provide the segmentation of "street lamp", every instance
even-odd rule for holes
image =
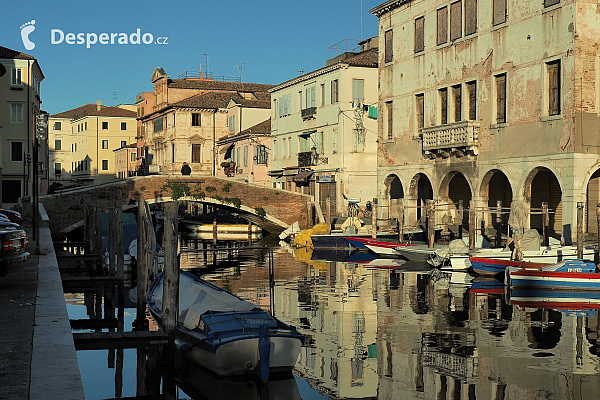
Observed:
[[[48,129],[48,114],[44,112],[37,115],[35,121],[36,123],[36,129],[33,152],[33,161],[34,167],[33,172],[34,176],[33,185],[33,205],[32,216],[34,228],[34,239],[36,243],[35,250],[35,254],[40,254],[40,249],[39,244],[40,240],[39,233],[39,186],[39,176],[40,170],[39,153],[40,141],[46,140]],[[43,168],[43,162],[42,164],[42,170]]]

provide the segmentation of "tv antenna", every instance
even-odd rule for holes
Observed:
[[[202,54],[205,56],[206,62],[206,76],[208,79],[209,75],[209,57],[207,53]]]
[[[243,72],[244,64],[246,63],[241,63],[239,64],[234,66],[234,68],[238,69],[239,79],[241,83],[243,79]]]

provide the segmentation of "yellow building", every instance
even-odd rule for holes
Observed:
[[[0,174],[2,178],[2,207],[11,207],[18,202],[20,197],[31,195],[33,186],[33,150],[36,128],[36,116],[40,114],[40,82],[45,78],[36,59],[32,56],[0,46],[0,112]],[[45,140],[40,140],[39,161],[44,169],[40,173],[40,186],[41,192],[45,192],[48,183],[47,158],[47,148]]]
[[[113,107],[103,106],[98,100],[97,104],[90,104],[58,114],[52,115],[49,120],[51,129],[50,144],[54,146],[52,168],[70,173],[71,180],[83,183],[94,184],[115,180],[115,155],[114,150],[136,142],[136,105],[121,105]],[[62,159],[62,149],[60,153],[56,148],[57,140],[60,140],[60,148],[66,150]],[[69,123],[70,135],[66,133],[64,124]]]

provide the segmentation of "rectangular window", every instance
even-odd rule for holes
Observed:
[[[321,84],[320,86],[321,90],[321,106],[324,106],[325,104],[325,84]]]
[[[268,149],[266,145],[256,145],[258,146],[254,146],[254,163],[256,164],[263,165],[267,165],[268,163]],[[276,142],[274,140],[274,147]]]
[[[62,151],[62,145],[61,140],[57,139],[55,139],[54,144],[54,150],[60,151],[61,149]]]
[[[77,142],[76,144],[75,142],[74,147],[75,152],[77,152]]]
[[[109,146],[108,140],[102,140],[102,149],[108,149],[108,144]]]
[[[87,130],[87,122],[85,122],[84,125],[84,129]]]
[[[466,82],[466,87],[468,99],[468,120],[473,121],[477,119],[477,94],[476,81]]]
[[[170,162],[175,163],[175,145],[173,142],[171,145],[171,149],[172,161]]]
[[[136,153],[130,153],[130,160],[131,162],[135,162],[136,160]]]
[[[338,81],[337,79],[331,81],[331,104],[337,103],[338,101]]]
[[[415,53],[424,51],[424,17],[420,17],[415,20],[415,45],[414,49]]]
[[[560,3],[560,0],[544,0],[544,7],[549,7]]]
[[[319,155],[323,155],[324,154],[323,135],[323,131],[319,131],[314,134],[314,138],[316,147],[316,150]]]
[[[390,140],[393,138],[393,103],[391,102],[387,102],[386,104],[387,124],[387,139]]]
[[[500,74],[495,77],[496,95],[496,123],[506,123],[506,89],[507,87],[506,74]]]
[[[109,128],[108,123],[107,121],[103,121],[102,124],[102,129],[104,130],[108,130]]]
[[[241,147],[236,147],[236,166],[240,167],[241,151]]]
[[[561,77],[560,60],[556,60],[547,64],[548,84],[548,115],[556,115],[560,114],[561,110],[560,101],[560,87]]]
[[[287,152],[288,158],[291,158],[291,148],[292,138],[290,137],[288,137],[288,145]]]
[[[441,45],[446,43],[448,39],[448,16],[447,7],[443,7],[437,10],[437,45]]]
[[[447,113],[448,109],[447,110],[448,104],[448,95],[447,88],[443,88],[438,90],[439,95],[440,115],[440,125],[444,125],[448,123]]]
[[[393,30],[387,30],[384,35],[385,45],[384,62],[387,63],[392,61],[393,59]]]
[[[299,106],[299,110],[302,110],[303,108],[303,100],[302,91],[300,91],[298,92]]]
[[[452,41],[462,37],[462,1],[458,1],[450,4],[450,40]]]
[[[122,131],[127,130],[127,123],[125,122],[121,122],[120,126]]]
[[[10,142],[11,146],[11,151],[10,155],[11,155],[10,161],[15,162],[22,162],[23,160],[23,142],[19,141],[12,141]]]
[[[282,140],[282,159],[286,158],[287,154],[286,152],[287,150],[287,140],[288,139],[284,138]]]
[[[492,24],[495,26],[506,22],[507,18],[507,0],[493,0],[493,15]]]
[[[244,166],[248,166],[248,146],[244,146],[243,149],[243,156]]]
[[[191,162],[194,163],[201,163],[201,144],[192,144],[192,158]]]
[[[52,129],[57,130],[61,130],[61,124],[62,126],[61,122],[57,121],[55,122],[54,123],[54,128]]]
[[[201,114],[199,113],[192,113],[192,126],[201,126]]]
[[[109,160],[102,160],[102,165],[101,167],[103,171],[107,171],[109,168]]]
[[[61,163],[57,163],[59,162],[55,163],[54,164],[54,175],[62,175],[62,167]]]
[[[462,89],[461,85],[456,85],[452,87],[452,91],[453,107],[454,113],[453,118],[454,116],[454,122],[457,122],[462,120]]]
[[[469,35],[473,34],[477,32],[477,0],[465,0],[465,35]]]
[[[120,143],[120,147],[125,147],[127,146],[127,142],[125,141],[121,141]]]
[[[13,86],[22,86],[22,69],[18,68],[12,68],[11,71],[11,80],[10,85]]]
[[[228,117],[228,128],[230,132],[234,131],[235,129],[235,115],[232,115]]]
[[[309,108],[316,107],[316,88],[313,86],[314,87],[306,88],[305,92],[306,96],[306,100],[305,108]]]
[[[416,114],[416,118],[417,128],[420,131],[424,126],[424,94],[417,94],[415,97]]]
[[[24,122],[23,113],[23,103],[10,103],[10,123],[13,124],[21,124]]]
[[[353,79],[352,82],[353,98],[353,102],[358,103],[362,103],[364,100],[364,79]]]
[[[154,119],[153,124],[154,132],[160,132],[163,130],[164,122],[163,118],[159,118],[155,120]]]

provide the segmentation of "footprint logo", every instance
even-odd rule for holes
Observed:
[[[31,20],[31,21],[24,24],[20,27],[21,31],[21,35],[24,46],[27,50],[33,50],[35,47],[35,43],[32,42],[29,38],[30,33],[32,33],[35,29],[35,20]]]

